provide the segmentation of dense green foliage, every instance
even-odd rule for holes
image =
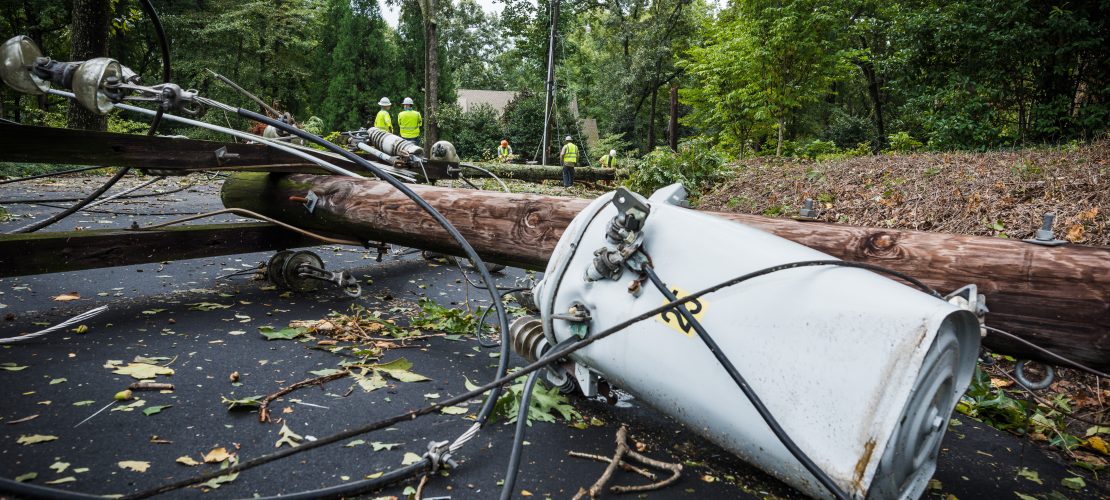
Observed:
[[[1070,2],[1063,5],[1042,0],[974,0],[952,3],[916,0],[888,3],[865,1],[825,2],[798,0],[769,4],[762,0],[737,0],[718,16],[700,44],[679,56],[690,80],[682,91],[683,101],[694,108],[682,119],[735,153],[766,148],[772,136],[782,133],[787,140],[802,144],[821,139],[847,149],[868,141],[876,150],[885,148],[897,137],[899,151],[917,144],[932,149],[977,149],[1090,139],[1107,131],[1110,114],[1110,62],[1107,37],[1110,32],[1110,3],[1095,1]]]
[[[680,139],[702,136],[731,157],[747,154],[819,155],[869,144],[872,150],[977,149],[1088,140],[1107,131],[1110,118],[1110,4],[1101,0],[1079,0],[1062,4],[1041,0],[896,1],[734,0],[722,9],[708,0],[626,0],[560,4],[554,53],[558,109],[553,152],[566,134],[578,139],[582,118],[596,119],[602,137],[614,137],[590,153],[619,149],[618,158],[639,157],[667,144],[669,88],[680,88]],[[396,115],[405,96],[423,106],[425,60],[424,20],[417,0],[389,0],[400,16],[396,28],[386,24],[377,0],[155,1],[171,41],[173,82],[234,105],[255,105],[215,79],[208,69],[223,74],[304,123],[316,115],[324,132],[364,127],[377,111],[377,99],[389,95]],[[520,158],[533,159],[540,148],[551,3],[507,0],[501,13],[485,12],[475,0],[442,0],[437,14],[441,137],[455,142],[462,156],[478,160],[507,138]],[[54,59],[68,60],[72,2],[65,0],[0,0],[0,37],[28,34]],[[153,84],[161,80],[161,60],[151,23],[134,0],[113,0],[109,53]],[[0,100],[2,117],[43,126],[62,111],[60,97],[21,96],[5,86]],[[456,89],[515,90],[518,98],[501,114],[477,107],[466,113],[455,107]],[[245,130],[254,124],[210,109],[201,119]],[[215,134],[167,123],[162,131],[216,139]]]

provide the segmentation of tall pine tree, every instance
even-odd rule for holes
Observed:
[[[330,55],[330,66],[323,71],[321,81],[327,83],[327,90],[318,108],[321,116],[329,130],[349,130],[370,125],[379,108],[377,103],[381,97],[386,96],[399,105],[399,99],[395,96],[401,87],[402,75],[396,68],[396,55],[394,47],[388,42],[389,29],[381,15],[377,0],[329,0],[325,31],[335,32],[334,45]],[[326,62],[329,54],[319,54]]]

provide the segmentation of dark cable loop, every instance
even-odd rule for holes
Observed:
[[[823,486],[839,500],[849,500],[848,495],[815,463],[797,445],[789,436],[766,407],[758,396],[700,323],[688,310],[685,306],[675,308],[690,323],[714,356],[718,360],[779,440],[787,449],[818,481]],[[665,297],[669,301],[675,301],[676,297],[659,278],[651,266],[644,265],[644,269],[650,279],[656,287]]]
[[[435,220],[460,246],[487,284],[495,283],[484,263],[473,248],[451,223],[437,210],[407,186],[378,167],[345,149],[312,134],[290,125],[239,107],[236,113],[246,118],[269,125],[322,146],[369,170],[408,197]],[[502,331],[502,349],[495,378],[501,379],[508,370],[509,349],[508,334],[508,318],[495,287],[488,287],[497,312]],[[485,423],[492,412],[495,402],[501,393],[501,386],[493,388],[489,398],[478,415],[477,421]]]
[[[478,346],[481,346],[486,349],[491,349],[502,345],[498,343],[486,343],[482,338],[482,324],[485,320],[486,314],[490,313],[491,308],[486,308],[486,311],[482,313],[482,317],[478,319],[478,328],[474,335],[478,338]],[[501,294],[502,300],[510,293],[517,291],[531,290],[531,288],[525,287],[519,287],[506,290]]]

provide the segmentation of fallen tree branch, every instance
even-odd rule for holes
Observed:
[[[635,472],[647,478],[652,481],[656,481],[657,477],[655,474],[622,461],[619,465],[621,468],[627,472]],[[575,457],[586,458],[604,462],[611,463],[611,459],[608,457],[571,451],[567,455]]]
[[[128,389],[133,391],[144,390],[174,390],[174,385],[169,383],[133,383],[128,386]]]
[[[259,422],[265,422],[269,421],[269,413],[268,404],[275,399],[291,392],[299,388],[316,385],[321,385],[326,382],[345,376],[349,374],[349,370],[345,370],[334,374],[307,379],[289,386],[276,393],[269,395],[260,402],[259,411]]]
[[[592,500],[597,498],[617,467],[622,465],[621,459],[626,456],[649,466],[671,471],[672,476],[660,482],[641,486],[612,486],[609,490],[615,493],[638,492],[654,490],[670,485],[679,479],[682,469],[682,465],[662,462],[643,456],[630,448],[626,443],[627,435],[627,428],[623,426],[618,431],[616,437],[617,449],[612,459],[595,455],[577,454],[570,451],[570,456],[576,456],[609,461],[609,465],[595,484],[588,490],[580,488],[573,500],[581,500],[587,493]],[[654,474],[650,478],[654,481]]]

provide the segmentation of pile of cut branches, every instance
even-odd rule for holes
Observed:
[[[1110,140],[1103,139],[1088,145],[978,153],[936,153],[894,154],[854,157],[834,161],[767,157],[749,158],[738,165],[736,178],[703,198],[699,208],[774,216],[795,216],[807,198],[812,198],[821,220],[855,225],[1022,239],[1033,237],[1047,211],[1057,214],[1054,229],[1058,239],[1097,245],[1110,245],[1110,232],[1104,231],[1108,218],[1102,206],[1110,200]]]

